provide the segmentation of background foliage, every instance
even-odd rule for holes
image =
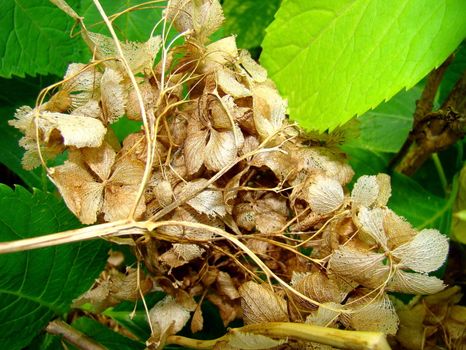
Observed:
[[[289,99],[290,117],[308,129],[331,130],[358,114],[355,137],[349,131],[343,148],[357,175],[389,172],[389,160],[398,152],[412,127],[415,104],[424,86],[422,79],[429,71],[440,64],[459,46],[455,61],[449,66],[436,99],[437,108],[466,68],[466,45],[460,45],[466,34],[466,3],[461,0],[369,1],[364,0],[314,1],[303,0],[287,1],[223,0],[226,19],[222,34],[236,34],[239,47],[248,49],[266,67],[282,93]],[[51,3],[45,0],[6,0],[0,2],[2,29],[0,36],[0,146],[0,162],[4,165],[2,183],[23,185],[14,189],[0,185],[0,240],[5,241],[56,232],[79,227],[78,222],[55,195],[53,187],[40,169],[33,172],[23,171],[20,162],[23,152],[18,145],[19,133],[7,124],[17,106],[33,105],[40,89],[60,79],[69,63],[85,61],[90,57],[70,19]],[[102,242],[91,242],[0,256],[1,279],[0,284],[0,343],[9,349],[19,349],[29,344],[31,348],[50,349],[62,347],[57,338],[38,334],[53,317],[68,313],[71,301],[89,288],[106,263],[108,246]],[[457,213],[466,208],[466,176],[458,177],[464,162],[464,141],[459,143],[431,159],[411,178],[395,173],[392,177],[393,194],[390,205],[397,213],[404,216],[418,228],[435,227],[450,235],[454,209]],[[160,18],[163,3],[158,3],[140,11],[129,12],[117,19],[114,24],[120,38],[143,41],[148,38],[155,22]],[[116,339],[113,331],[91,319],[83,317],[74,321],[73,326],[98,340],[110,349],[139,348],[142,344],[124,337]],[[68,3],[83,17],[90,30],[107,33],[91,0],[73,0]],[[126,327],[145,332],[143,311],[132,321],[123,318],[116,308],[107,311],[109,316]],[[143,2],[138,0],[102,0],[108,16]],[[128,123],[116,123],[116,133],[121,136],[128,132]],[[456,239],[466,241],[460,228],[456,230]],[[24,336],[14,336],[19,330]],[[459,219],[454,227],[462,225]]]

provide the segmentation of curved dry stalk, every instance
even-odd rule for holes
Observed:
[[[99,1],[100,0],[93,0],[93,1],[104,21],[113,39],[120,59],[125,69],[133,87],[136,95],[143,123],[145,134],[148,144],[152,141],[153,138],[150,132],[150,127],[144,104],[144,101],[134,75],[132,72],[128,62],[124,56],[119,40],[109,19]],[[152,151],[152,147],[147,147],[146,164],[143,177],[136,197],[135,203],[131,209],[129,214],[129,218],[134,218],[137,207],[143,196],[146,185],[149,179],[152,168],[153,160]]]
[[[212,349],[217,345],[223,343],[228,343],[231,337],[236,334],[254,334],[283,339],[290,339],[308,342],[315,342],[343,349],[374,350],[391,350],[384,333],[376,332],[351,331],[315,326],[301,323],[281,322],[271,322],[269,323],[247,325],[243,327],[230,329],[227,334],[219,338],[211,340],[204,340],[192,339],[180,336],[169,336],[167,339],[167,344],[174,344],[196,349]]]

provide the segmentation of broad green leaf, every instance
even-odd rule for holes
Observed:
[[[395,172],[392,176],[392,196],[389,202],[388,206],[398,214],[406,218],[412,225],[418,229],[429,228],[436,228],[445,234],[449,234],[451,226],[452,208],[454,197],[448,199],[436,196],[426,190],[418,183],[410,178]],[[456,196],[456,191],[452,191],[454,192]]]
[[[107,245],[100,240],[75,244],[41,249],[30,251],[0,255],[0,343],[3,349],[13,350],[22,348],[28,344],[50,320],[55,315],[67,312],[71,301],[88,289],[105,265]],[[52,195],[36,190],[32,194],[23,188],[17,186],[15,190],[0,184],[0,241],[4,242],[62,231],[78,227],[79,223],[62,202]]]
[[[267,69],[283,95],[288,98],[290,117],[300,123],[305,129],[332,130],[355,115],[361,115],[384,100],[388,100],[404,87],[410,88],[435,67],[441,64],[466,36],[466,2],[462,0],[371,0],[284,0],[273,21],[266,31],[261,58],[261,62]]]
[[[358,137],[354,140],[350,140],[349,144],[376,152],[381,152],[394,153],[398,152],[406,139],[412,127],[413,114],[415,109],[415,103],[422,93],[422,88],[417,86],[407,91],[401,91],[387,102],[383,103],[373,110],[367,112],[358,118],[360,131]]]
[[[54,74],[63,75],[68,64],[73,61],[79,60],[81,54],[77,45],[79,38],[70,38],[70,32],[74,22],[70,19],[49,1],[39,0],[1,0],[0,5],[0,20],[2,27],[0,34],[0,76],[7,77],[14,75],[23,77],[27,74],[34,76],[38,74]]]
[[[123,1],[107,0],[100,0],[101,3],[108,17],[121,13],[130,7],[135,7],[132,11],[126,12],[122,14],[112,23],[117,34],[121,39],[135,41],[145,41],[150,38],[151,32],[162,17],[162,11],[166,4],[166,1],[149,3],[143,0],[127,0]],[[79,15],[84,17],[85,22],[88,26],[88,30],[108,35],[108,30],[92,0],[81,0]],[[156,29],[156,34],[162,33],[162,23],[160,23]],[[146,5],[136,7],[142,4]]]
[[[224,32],[226,36],[231,35],[237,35],[237,43],[238,47],[248,49],[260,46],[265,34],[265,29],[271,22],[275,13],[279,7],[281,0],[269,0],[265,1],[249,0],[225,0],[223,3],[224,14],[226,19],[224,25]]]
[[[116,332],[94,320],[86,317],[80,317],[72,323],[72,326],[105,347],[110,350],[132,350],[145,349],[144,343],[133,340],[121,334]]]

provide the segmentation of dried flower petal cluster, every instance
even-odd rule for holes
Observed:
[[[225,326],[240,316],[246,324],[293,321],[330,327],[397,333],[399,320],[387,291],[413,294],[434,294],[446,287],[440,279],[428,275],[444,263],[448,250],[448,240],[435,229],[417,230],[386,206],[391,193],[389,175],[361,176],[350,193],[346,187],[354,175],[343,154],[334,149],[312,145],[304,132],[286,118],[287,103],[280,95],[264,69],[246,51],[237,49],[234,35],[211,43],[208,38],[222,23],[223,15],[217,0],[171,1],[164,14],[184,36],[184,44],[171,48],[164,46],[160,37],[154,37],[143,43],[119,42],[130,71],[124,68],[113,38],[88,32],[88,43],[96,54],[96,61],[86,64],[71,63],[59,90],[48,101],[35,108],[21,107],[11,124],[25,133],[21,143],[26,150],[23,162],[26,169],[45,163],[66,151],[67,159],[63,164],[49,168],[48,173],[72,212],[85,224],[110,222],[123,219],[167,221],[150,236],[135,242],[151,277],[168,295],[150,311],[154,342],[160,342],[182,329],[192,316],[191,329],[196,332],[204,328],[200,305],[205,299],[217,306]],[[290,285],[290,289],[259,283],[254,262],[244,257],[245,252],[217,233],[224,232],[235,237],[264,263],[271,272]],[[129,134],[119,143],[111,125],[123,117],[141,122],[141,131]],[[91,291],[86,300],[92,300],[92,295],[118,285],[116,276],[105,285]],[[98,300],[106,305],[121,297],[115,294]],[[238,348],[248,338],[245,334],[229,347]],[[159,62],[153,62],[160,48],[162,57]],[[128,77],[133,73],[137,86]]]

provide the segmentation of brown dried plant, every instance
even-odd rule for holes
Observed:
[[[217,0],[170,0],[159,25],[163,26],[163,36],[153,36],[143,43],[120,41],[98,0],[94,1],[110,32],[110,37],[87,30],[82,19],[63,1],[53,1],[81,25],[83,37],[95,55],[89,64],[71,63],[62,81],[45,90],[35,108],[21,107],[10,124],[25,134],[20,143],[26,150],[22,163],[27,170],[42,164],[69,208],[85,224],[95,224],[86,228],[26,241],[1,244],[0,250],[4,252],[101,237],[130,244],[146,271],[144,275],[131,270],[127,275],[111,273],[75,303],[91,302],[101,309],[125,299],[133,300],[156,288],[163,289],[168,295],[146,313],[153,333],[147,344],[154,349],[170,343],[202,348],[251,349],[283,347],[302,348],[342,347],[389,348],[381,335],[396,335],[399,319],[387,291],[421,295],[437,293],[445,287],[441,280],[428,274],[443,265],[448,251],[448,240],[434,228],[418,231],[386,206],[391,193],[389,175],[363,176],[357,180],[351,193],[346,187],[354,175],[343,154],[335,148],[309,146],[307,134],[286,118],[287,104],[263,69],[246,51],[237,49],[234,35],[211,43],[209,38],[223,22],[222,8]],[[238,317],[243,319],[246,327],[230,330],[223,338],[202,342],[175,336],[190,320],[193,333],[204,328],[200,304],[207,299],[218,307],[225,326]],[[142,131],[130,135],[120,144],[113,133],[112,124],[124,116],[141,121]],[[168,41],[167,31],[173,25],[184,42],[176,46]],[[67,151],[67,159],[63,165],[48,167],[48,161]],[[341,329],[355,330],[356,339]]]

